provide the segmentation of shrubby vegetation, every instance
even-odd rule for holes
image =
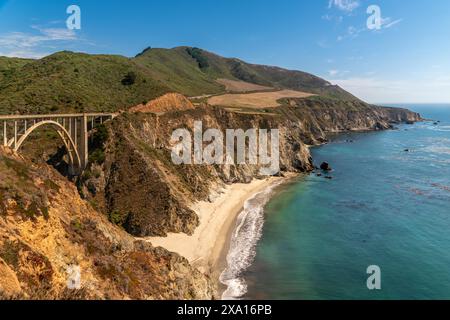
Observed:
[[[198,48],[187,48],[186,50],[190,56],[196,60],[198,64],[200,69],[205,69],[209,67],[208,59],[202,54],[202,50]]]
[[[126,86],[129,86],[135,84],[137,76],[135,72],[129,71],[122,80],[122,84]]]
[[[102,125],[97,126],[93,135],[89,150],[90,150],[89,159],[90,163],[102,164],[105,160],[105,153],[104,148],[105,144],[109,137],[108,130],[104,124],[100,124]]]

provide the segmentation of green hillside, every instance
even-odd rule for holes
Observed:
[[[60,52],[39,60],[30,61],[18,68],[6,72],[0,82],[0,109],[2,113],[35,113],[58,112],[111,111],[116,110],[151,99],[170,90],[149,76],[146,70],[138,66],[129,59],[119,56],[91,55],[67,52]],[[133,83],[126,83],[127,74]]]
[[[341,100],[357,100],[354,96],[322,79],[303,72],[286,70],[280,68],[249,64],[237,59],[224,58],[201,49],[188,47],[179,47],[171,49],[147,49],[134,58],[110,55],[92,55],[69,52],[59,52],[39,60],[34,60],[0,57],[0,114],[25,113],[116,111],[150,100],[167,92],[177,92],[190,96],[222,93],[226,89],[214,80],[221,78],[244,81],[267,86],[305,91]]]
[[[139,55],[133,60],[136,64],[148,70],[152,78],[156,79],[176,92],[182,93],[189,96],[197,96],[205,94],[212,94],[224,92],[223,86],[213,81],[219,77],[214,78],[198,65],[200,64],[188,53],[188,48],[179,47],[172,49],[150,49]]]
[[[0,57],[0,83],[4,78],[9,76],[17,71],[17,69],[22,67],[26,64],[32,61],[32,60],[16,58]]]

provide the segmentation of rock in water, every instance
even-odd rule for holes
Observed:
[[[327,171],[331,171],[331,167],[330,167],[329,163],[325,162],[323,162],[320,167],[321,169],[322,170]]]

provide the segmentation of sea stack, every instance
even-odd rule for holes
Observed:
[[[324,162],[323,162],[320,167],[320,169],[326,171],[330,171],[332,170],[329,164],[330,163]]]

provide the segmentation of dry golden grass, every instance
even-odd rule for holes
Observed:
[[[130,109],[129,110],[130,112],[135,113],[141,112],[142,113],[156,113],[160,114],[172,111],[179,110],[187,110],[195,108],[193,104],[184,96],[180,94],[176,93],[168,93],[145,104],[141,104]]]
[[[208,101],[209,104],[219,106],[233,107],[260,108],[274,108],[280,106],[278,100],[285,98],[304,98],[314,96],[314,94],[307,93],[298,91],[288,90],[283,90],[279,91],[267,92],[263,92],[244,94],[226,94],[218,96],[211,97]]]
[[[255,84],[242,81],[239,81],[227,79],[217,79],[216,81],[221,84],[225,86],[226,90],[232,92],[247,92],[258,91],[273,90],[274,88]]]

